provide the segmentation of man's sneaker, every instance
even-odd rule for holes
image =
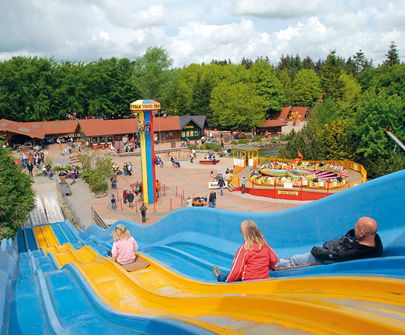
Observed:
[[[212,272],[215,278],[218,279],[218,278],[221,273],[221,271],[219,267],[218,266],[214,266],[212,269]]]

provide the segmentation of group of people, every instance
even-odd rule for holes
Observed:
[[[69,169],[64,170],[60,171],[58,175],[60,178],[62,183],[63,183],[65,178],[68,178],[73,180],[71,184],[75,184],[76,183],[76,179],[79,178],[79,169],[77,166],[73,165],[69,167]]]
[[[131,171],[133,171],[133,167],[131,162],[127,162],[129,163],[124,163],[123,166],[123,170],[124,176],[132,176],[133,172]]]
[[[269,270],[281,270],[296,267],[327,264],[358,259],[378,257],[382,256],[383,250],[383,246],[380,238],[377,232],[377,222],[373,218],[367,217],[362,217],[357,220],[354,228],[348,231],[345,235],[340,238],[325,242],[322,246],[315,246],[309,251],[303,254],[292,256],[286,259],[279,259],[276,253],[268,244],[263,235],[254,222],[250,220],[246,220],[241,223],[241,230],[244,242],[238,250],[234,258],[231,269],[229,273],[222,272],[218,266],[214,266],[212,270],[214,277],[219,281],[229,282],[261,279],[265,279],[269,278]]]
[[[228,282],[269,279],[269,271],[286,269],[292,267],[318,265],[366,258],[381,257],[383,252],[383,246],[377,231],[377,222],[371,217],[360,217],[353,228],[340,238],[326,242],[321,246],[315,246],[308,253],[293,256],[287,259],[279,259],[277,254],[270,246],[254,221],[250,220],[241,221],[240,228],[244,241],[235,254],[230,272],[224,272],[216,265],[212,269],[215,279],[220,282]],[[138,244],[124,225],[118,224],[112,234],[114,241],[112,249],[109,254],[113,260],[122,265],[129,264],[137,259],[135,253],[138,249]]]
[[[41,150],[42,151],[35,150],[34,152],[30,152],[27,156],[26,152],[21,154],[20,159],[16,160],[16,164],[20,166],[24,169],[27,169],[30,176],[33,176],[33,172],[34,168],[40,169],[41,167],[45,162],[45,153]]]
[[[131,162],[125,162],[123,165],[122,171],[121,171],[118,163],[116,162],[114,162],[112,166],[112,172],[117,175],[123,174],[126,176],[132,176],[133,172],[133,166]]]
[[[204,160],[208,160],[213,162],[214,166],[217,162],[217,161],[214,153],[212,152],[208,152],[207,155],[204,156]]]

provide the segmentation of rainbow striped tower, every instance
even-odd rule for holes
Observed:
[[[138,114],[138,136],[141,146],[141,170],[144,204],[154,204],[156,201],[156,177],[154,159],[155,159],[154,148],[154,137],[153,112],[159,110],[160,110],[160,103],[153,100],[136,100],[130,104],[130,109],[134,114]]]

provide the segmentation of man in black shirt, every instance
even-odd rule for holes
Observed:
[[[286,259],[280,259],[280,262],[276,265],[275,269],[282,269],[294,266],[303,266],[321,264],[326,264],[364,258],[378,257],[382,256],[383,250],[382,242],[377,232],[377,222],[373,219],[369,217],[362,217],[355,223],[355,228],[350,230],[341,238],[325,242],[321,247],[313,247],[310,252],[300,255],[296,255]]]

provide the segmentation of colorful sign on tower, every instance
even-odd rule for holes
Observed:
[[[135,114],[137,114],[138,125],[137,126],[138,137],[141,147],[141,166],[142,186],[143,198],[145,204],[153,204],[156,200],[156,177],[154,159],[155,161],[154,146],[154,117],[153,112],[160,110],[160,103],[153,100],[136,100],[130,104],[130,110]]]

